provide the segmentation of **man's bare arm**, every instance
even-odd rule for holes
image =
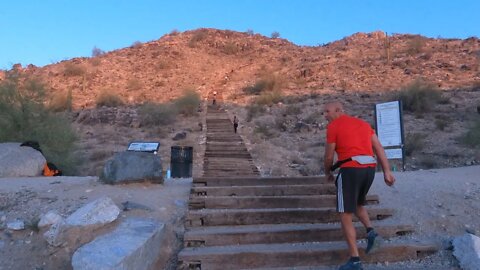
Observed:
[[[325,175],[327,176],[327,180],[332,181],[333,181],[333,176],[330,170],[333,164],[334,154],[336,144],[334,143],[327,143],[325,147],[324,160],[324,167]]]
[[[382,168],[384,176],[385,183],[390,186],[391,186],[395,183],[395,179],[390,169],[389,163],[384,150],[376,135],[374,135],[376,134],[372,135],[372,145],[373,149]]]

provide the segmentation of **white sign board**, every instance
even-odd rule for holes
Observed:
[[[387,157],[387,159],[402,159],[403,155],[402,154],[402,149],[400,148],[396,148],[392,149],[385,149],[385,153]]]
[[[376,113],[376,126],[378,138],[381,143],[383,147],[398,146],[402,145],[402,131],[400,111],[400,101],[394,101],[390,102],[378,104],[375,105]]]
[[[153,152],[158,151],[158,150],[160,143],[156,142],[131,142],[129,145],[127,150],[130,151]]]

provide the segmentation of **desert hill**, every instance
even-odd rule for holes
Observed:
[[[173,32],[153,41],[145,43],[136,42],[132,46],[106,53],[98,52],[94,58],[76,58],[41,67],[30,66],[23,68],[17,64],[13,67],[25,73],[42,78],[55,94],[71,90],[73,94],[73,101],[76,108],[93,107],[95,98],[102,90],[117,93],[126,103],[140,103],[147,100],[166,101],[179,96],[185,88],[195,89],[205,96],[212,89],[222,90],[227,98],[237,96],[245,86],[252,85],[263,73],[275,74],[285,80],[282,91],[287,95],[316,92],[324,90],[379,91],[397,89],[420,77],[445,89],[451,89],[479,87],[480,43],[479,38],[457,39],[428,38],[416,35],[400,34],[387,35],[383,32],[357,33],[334,42],[314,47],[298,46],[282,38],[270,38],[257,34],[211,29],[200,29],[181,33]]]

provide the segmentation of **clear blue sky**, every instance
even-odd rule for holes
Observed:
[[[480,37],[480,0],[474,0],[297,0],[127,0],[1,0],[0,5],[0,69],[9,69],[13,63],[30,64],[41,66],[75,57],[90,56],[94,46],[106,51],[127,47],[138,41],[143,42],[155,40],[174,29],[184,31],[203,27],[244,31],[249,29],[269,37],[276,30],[281,36],[296,44],[313,46],[337,40],[357,32],[367,32],[382,30],[391,33],[408,33],[425,35],[429,37],[462,38],[473,36]]]

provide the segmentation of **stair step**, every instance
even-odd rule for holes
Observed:
[[[188,230],[184,236],[184,247],[213,246],[249,244],[286,243],[313,242],[334,241],[342,241],[344,238],[340,223],[335,223],[323,224],[320,223],[316,224],[281,224],[229,226],[195,227]],[[389,238],[413,232],[413,226],[405,225],[383,225],[380,223],[374,223],[375,230],[384,238]],[[355,226],[357,233],[357,238],[361,239],[366,237],[364,226],[356,222]]]
[[[193,179],[193,185],[196,186],[255,186],[278,185],[298,185],[315,184],[319,184],[326,183],[325,176],[307,176],[305,177],[237,177],[221,178],[201,177],[197,177]]]
[[[292,209],[277,208],[273,209],[213,209],[191,210],[187,213],[185,227],[208,226],[239,225],[297,223],[319,223],[338,222],[339,216],[334,208],[312,208]],[[368,214],[372,220],[380,220],[389,217],[393,214],[393,210],[389,209],[374,207],[368,207]]]
[[[314,185],[276,185],[254,186],[233,186],[229,187],[217,186],[196,186],[191,189],[191,194],[199,196],[277,196],[300,195],[309,195],[336,194],[336,187],[332,184],[318,184]]]
[[[271,244],[267,245],[263,244],[247,245],[223,246],[192,248],[185,248],[180,252],[178,257],[179,263],[179,269],[193,269],[224,270],[247,269],[263,267],[288,267],[343,264],[348,258],[348,248],[345,242],[339,242],[303,243]],[[360,256],[365,263],[388,262],[394,262],[407,260],[418,259],[429,255],[437,251],[438,247],[429,243],[418,244],[402,243],[384,243],[381,248],[367,255],[364,254],[365,244],[359,244],[359,248]]]
[[[336,207],[336,195],[304,195],[302,196],[263,196],[259,197],[253,196],[244,196],[240,197],[222,196],[215,197],[199,196],[194,196],[190,198],[189,205],[189,209],[247,209],[270,208],[305,208],[328,207]],[[367,195],[366,200],[367,204],[379,204],[379,197],[376,195]]]

